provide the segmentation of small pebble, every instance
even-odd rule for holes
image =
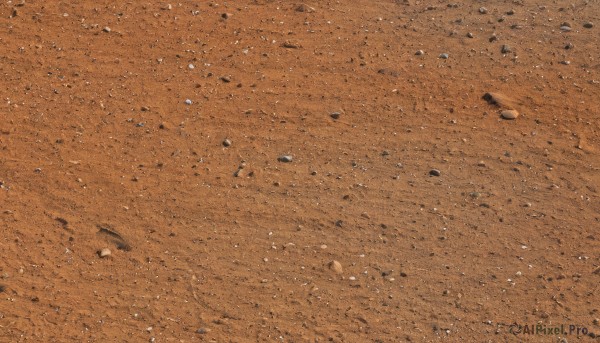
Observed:
[[[228,19],[233,15],[230,13],[224,13],[220,16],[224,19]]]
[[[293,159],[291,155],[283,155],[278,158],[278,161],[286,163],[292,162]]]
[[[484,14],[488,13],[488,9],[484,7],[480,7],[479,9],[479,13]]]
[[[328,265],[331,270],[338,274],[342,274],[343,273],[343,269],[341,263],[335,260],[334,260],[330,262],[329,263]]]
[[[330,115],[330,117],[337,120],[337,118],[338,120],[341,114],[340,112],[332,112]]]
[[[112,31],[110,27],[107,26],[103,28],[103,32],[104,32],[108,33]]]
[[[505,110],[501,111],[501,118],[509,120],[516,119],[519,115],[518,111],[514,110]]]
[[[469,32],[466,36],[469,38],[474,38],[474,37],[473,33]]]
[[[192,104],[192,101],[190,99],[186,99],[185,102],[185,104],[190,105]]]
[[[227,147],[231,146],[232,142],[230,141],[232,140],[226,139],[222,142],[223,146]]]
[[[560,28],[561,30],[566,32],[571,31],[571,27],[567,26],[561,26]]]
[[[194,65],[190,63],[188,66],[189,69],[191,70],[195,68],[195,66]]]
[[[587,22],[583,24],[583,27],[586,28],[590,29],[594,27],[592,26],[594,26],[592,22]]]
[[[227,76],[223,76],[222,78],[221,76],[221,80],[226,83],[232,82],[231,81],[231,77]]]
[[[352,276],[350,276],[349,279],[351,281],[355,281],[356,279],[356,277]]]
[[[429,171],[429,175],[432,176],[441,176],[441,171],[436,169],[433,169]]]
[[[443,59],[447,59],[449,58],[449,54],[447,53],[443,53],[439,55],[439,58]]]
[[[415,53],[415,55],[420,56],[420,55],[424,55],[424,51],[422,50],[417,50]]]
[[[569,43],[566,44],[564,48],[565,49],[567,50],[575,48],[574,47],[574,45],[573,44],[569,42]]]
[[[102,248],[98,253],[99,257],[103,258],[107,257],[111,255],[111,250],[107,248]]]
[[[501,53],[505,54],[511,52],[512,50],[512,48],[510,46],[506,45],[502,45],[501,49]]]
[[[211,331],[211,329],[207,328],[200,328],[196,330],[196,333],[201,334],[205,334]]]

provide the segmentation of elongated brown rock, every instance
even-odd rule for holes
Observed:
[[[503,119],[507,119],[510,120],[515,119],[519,116],[519,112],[511,109],[512,110],[505,110],[501,111],[501,116]]]
[[[514,109],[519,106],[518,105],[518,101],[515,100],[503,94],[499,93],[493,93],[489,92],[484,94],[483,99],[487,101],[488,103],[499,106],[499,107],[507,109]]]

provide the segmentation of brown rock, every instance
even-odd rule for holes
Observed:
[[[518,103],[517,101],[503,94],[499,93],[493,93],[489,92],[484,94],[483,99],[487,101],[488,103],[499,106],[500,107],[508,109],[513,109],[517,107]]]
[[[335,260],[334,260],[330,262],[329,263],[328,265],[330,269],[331,270],[338,274],[342,274],[343,273],[343,269],[341,263]]]
[[[515,119],[519,116],[519,112],[515,110],[505,110],[501,111],[501,116],[503,119],[507,119],[510,120]]]

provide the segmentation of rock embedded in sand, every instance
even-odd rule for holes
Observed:
[[[511,110],[505,110],[501,111],[501,117],[504,119],[513,120],[511,119],[516,119],[519,115],[518,111],[510,109]]]
[[[232,143],[230,139],[226,139],[222,142],[223,146],[227,147],[231,146]]]
[[[339,112],[334,112],[330,113],[330,116],[331,118],[336,120],[340,118],[341,113]]]
[[[508,109],[513,109],[517,107],[518,102],[511,98],[501,93],[489,92],[484,94],[483,99],[489,103],[489,104],[496,105],[503,108]]]
[[[590,29],[594,27],[592,26],[594,26],[592,22],[587,22],[583,24],[583,27],[586,28]]]
[[[98,252],[99,257],[104,258],[111,256],[111,250],[107,248],[104,248],[99,251]]]
[[[315,12],[315,10],[314,8],[309,6],[305,4],[300,4],[296,9],[297,12],[310,13]]]
[[[286,163],[288,163],[292,162],[293,158],[291,155],[283,155],[279,157],[278,156],[278,161]]]
[[[447,53],[443,53],[439,55],[439,58],[443,59],[447,59],[449,58],[449,54]]]
[[[341,263],[335,260],[334,260],[330,262],[329,263],[328,265],[331,270],[338,274],[342,274],[343,273],[343,269]]]
[[[429,171],[429,175],[434,176],[441,176],[441,171],[437,169],[432,169]]]
[[[196,333],[201,334],[205,334],[210,332],[212,330],[208,328],[200,328],[196,330]]]
[[[501,49],[501,53],[505,54],[511,52],[512,52],[512,48],[508,45],[504,44],[505,45],[502,45]]]
[[[479,9],[479,13],[484,14],[488,13],[488,9],[485,7],[480,7]]]
[[[420,55],[424,55],[424,51],[422,50],[417,50],[415,53],[415,55],[420,56]]]

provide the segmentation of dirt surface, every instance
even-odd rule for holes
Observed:
[[[0,248],[0,342],[404,342],[513,342],[598,341],[600,310],[600,123],[600,3],[592,0],[320,1],[302,2],[262,0],[209,3],[188,0],[170,4],[145,1],[14,1],[0,4],[0,90]],[[581,334],[529,335],[524,324],[548,327],[576,325]],[[502,120],[500,112],[511,108],[519,113],[515,120]],[[486,92],[501,100],[495,104],[483,99]]]

